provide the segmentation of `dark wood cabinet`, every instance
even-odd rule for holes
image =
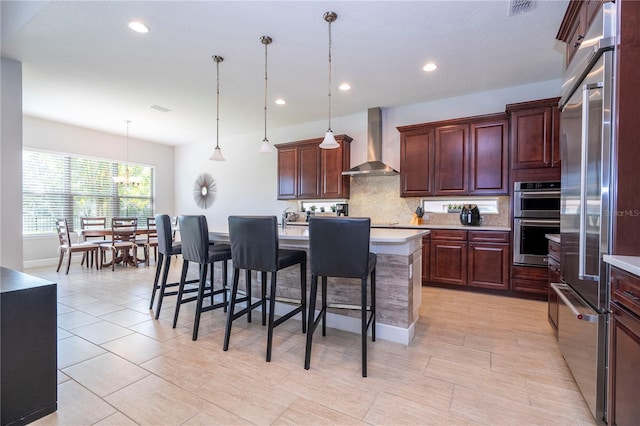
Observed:
[[[565,60],[565,66],[569,66],[568,65],[584,39],[591,23],[604,1],[602,0],[585,0],[577,1],[570,1],[556,38],[566,43]]]
[[[429,282],[433,283],[507,290],[509,286],[509,261],[510,257],[509,232],[487,231],[440,230],[432,230],[431,235]]]
[[[400,168],[401,196],[405,197],[433,195],[434,191],[433,160],[434,128],[428,128],[426,129],[419,129],[401,133],[400,146]]]
[[[546,298],[548,294],[548,268],[543,267],[511,266],[511,290],[532,294],[544,295]]]
[[[278,149],[277,156],[278,172],[278,199],[296,199],[298,195],[298,151],[297,147],[282,147]]]
[[[439,230],[431,230],[430,271],[430,281],[447,284],[462,285],[466,285],[467,277],[467,231],[461,230]]]
[[[640,404],[638,404],[638,395],[640,391],[640,369],[637,364],[640,359],[640,277],[631,274],[615,267],[611,267],[610,285],[611,289],[610,320],[610,342],[609,383],[609,415],[608,424],[615,425],[627,425],[636,424],[640,418]]]
[[[559,119],[558,98],[506,105],[510,117],[511,169],[532,169],[554,167],[560,167],[559,126]]]
[[[435,195],[459,195],[468,193],[468,147],[469,143],[468,138],[469,126],[465,124],[443,126],[435,128],[435,138],[434,147],[435,155],[434,159]]]
[[[468,231],[468,238],[469,243],[468,252],[468,286],[498,289],[503,290],[508,290],[509,286],[509,273],[510,259],[509,232],[478,231]]]
[[[276,145],[278,152],[278,199],[284,200],[289,199],[297,199],[348,198],[350,194],[350,176],[342,176],[342,171],[348,170],[350,165],[350,143],[352,139],[345,135],[340,135],[335,137],[341,147],[330,150],[323,150],[319,148],[322,138],[294,142]]]
[[[484,116],[472,117],[400,127],[400,156],[401,196],[409,197],[420,196],[498,195],[509,194],[508,175],[508,143],[507,120],[505,114],[493,114]]]
[[[508,145],[508,121],[504,119],[470,124],[470,139],[469,192],[473,194],[493,194],[502,193],[509,190],[508,177],[509,166]]]
[[[423,285],[429,280],[430,268],[430,248],[431,238],[430,233],[422,237],[422,280]]]

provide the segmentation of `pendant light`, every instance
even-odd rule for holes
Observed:
[[[216,73],[217,77],[216,84],[216,138],[216,146],[214,150],[213,155],[208,159],[215,161],[226,161],[219,146],[219,100],[220,96],[219,85],[219,64],[224,60],[223,57],[215,55],[213,59],[216,63]]]
[[[332,71],[331,67],[332,63],[331,52],[331,25],[337,18],[337,14],[331,11],[327,11],[323,16],[325,21],[328,22],[329,46],[329,51],[328,60],[329,68],[328,73],[329,77],[328,82],[328,94],[329,116],[329,122],[328,129],[326,133],[323,142],[319,146],[320,148],[325,149],[332,149],[339,148],[339,145],[334,136],[331,127],[331,88],[332,80],[331,82]]]
[[[265,47],[265,81],[264,88],[265,86],[264,95],[264,131],[265,135],[260,147],[259,152],[262,153],[272,153],[273,149],[267,137],[267,83],[268,79],[267,68],[267,48],[272,42],[272,38],[267,36],[262,36],[260,40]]]
[[[139,186],[141,182],[141,178],[136,176],[131,176],[129,168],[129,126],[131,122],[130,120],[125,120],[126,126],[126,154],[125,175],[120,177],[120,175],[112,177],[113,181],[119,186],[135,187]]]

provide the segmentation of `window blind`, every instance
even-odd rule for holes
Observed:
[[[140,177],[141,183],[137,186],[116,185],[112,177],[125,175],[127,164],[61,154],[27,150],[23,150],[23,231],[24,235],[56,232],[55,223],[56,218],[67,218],[72,229],[80,229],[80,217],[106,217],[109,224],[112,217],[138,217],[139,226],[145,226],[147,217],[154,216],[155,186],[154,181],[155,167],[146,165],[128,165],[130,175]]]

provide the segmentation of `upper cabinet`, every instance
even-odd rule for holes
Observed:
[[[505,114],[490,115],[399,127],[400,135],[400,168],[401,196],[408,197],[436,195],[440,196],[455,195],[502,195],[508,193],[508,122]]]
[[[603,0],[589,0],[575,1],[570,1],[556,38],[566,43],[566,53],[565,58],[566,62],[565,66],[569,64],[575,53],[584,39],[587,31],[594,17],[597,13],[603,3]]]
[[[560,167],[559,114],[558,103],[560,98],[554,98],[507,105],[507,112],[510,118],[511,140],[511,169],[555,168]]]
[[[340,145],[339,149],[323,150],[319,148],[322,138],[287,143],[275,145],[278,151],[278,200],[296,199],[348,198],[350,191],[350,176],[342,176],[342,171],[348,170],[350,165],[350,143],[353,139],[346,135],[337,135],[336,139]]]

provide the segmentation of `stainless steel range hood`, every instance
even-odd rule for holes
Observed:
[[[342,175],[360,176],[386,176],[399,174],[391,167],[385,164],[381,161],[382,145],[382,115],[380,107],[368,108],[368,118],[367,157],[368,161],[350,169],[350,170],[342,172]]]

